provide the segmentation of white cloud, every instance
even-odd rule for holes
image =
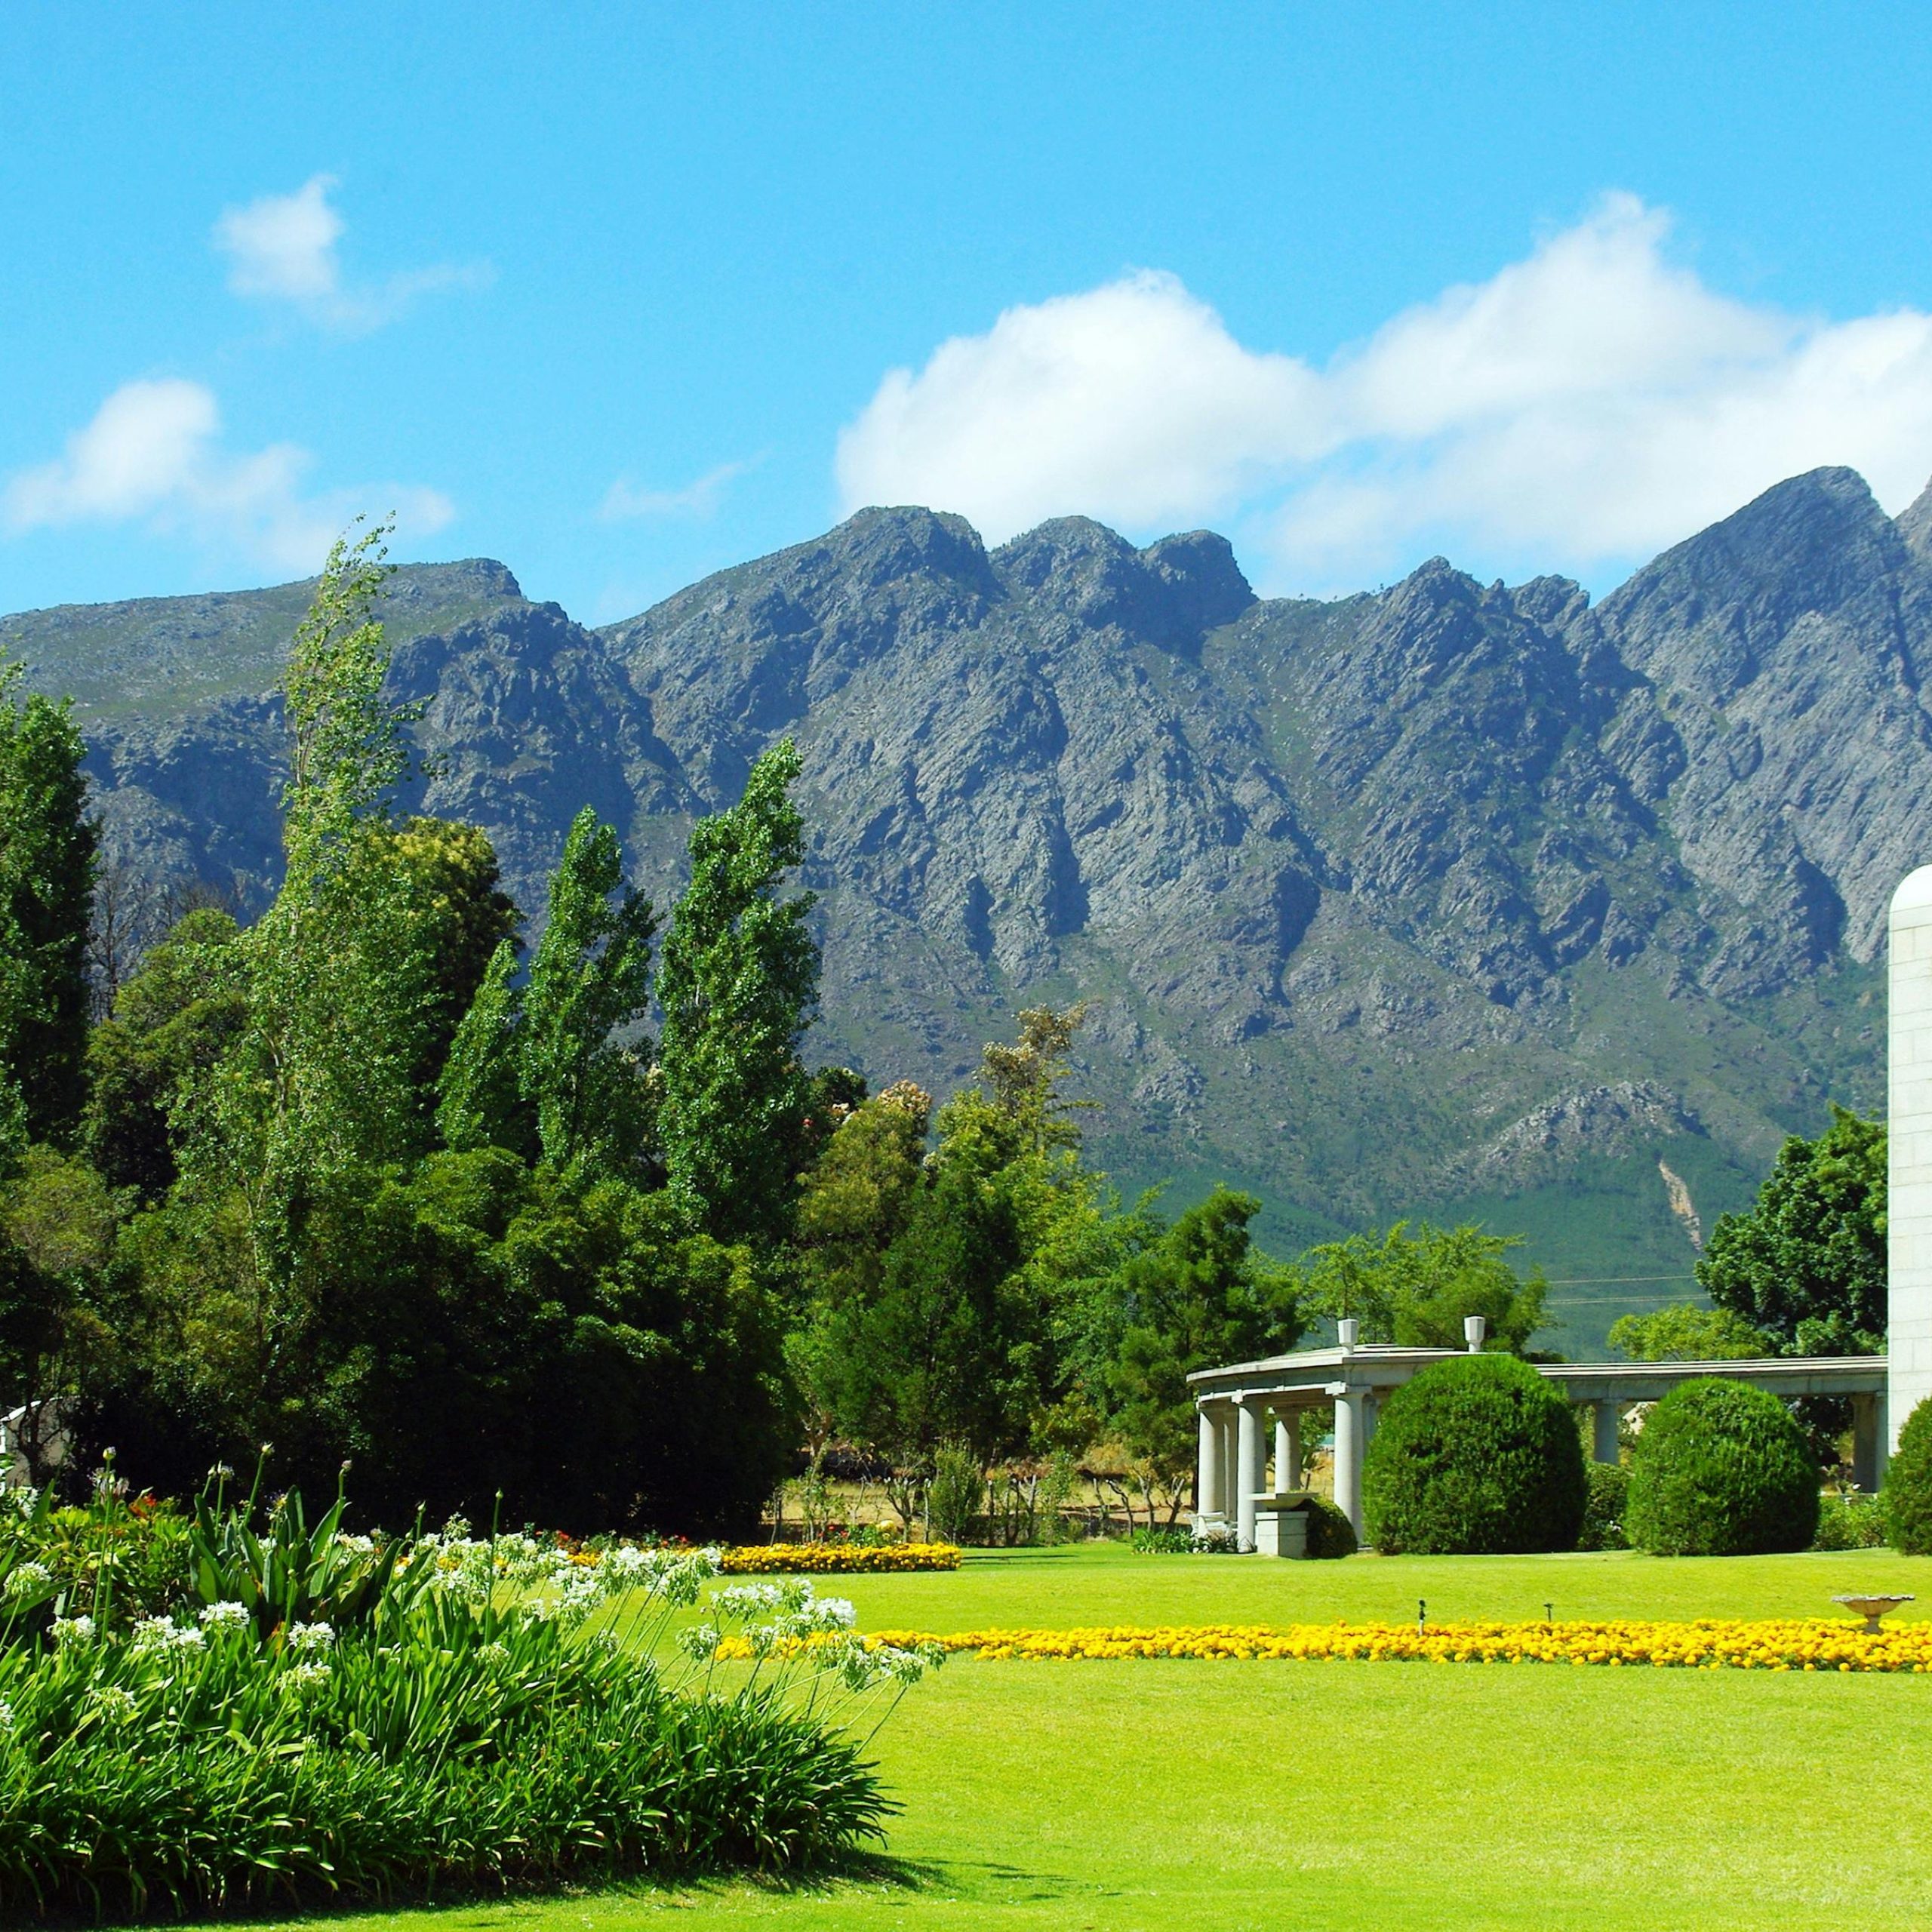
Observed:
[[[229,287],[241,296],[290,303],[313,321],[350,333],[366,332],[395,318],[422,294],[448,288],[480,286],[491,278],[488,266],[441,264],[397,274],[378,284],[352,286],[345,280],[337,250],[346,224],[328,198],[337,183],[333,176],[318,173],[292,194],[266,195],[223,213],[213,231],[214,245],[229,258]]]
[[[179,378],[130,381],[110,395],[86,426],[69,437],[63,457],[13,475],[0,499],[8,526],[15,532],[89,522],[136,522],[161,535],[185,535],[206,546],[233,549],[266,565],[306,573],[318,567],[334,537],[361,510],[396,512],[400,534],[419,537],[443,528],[454,514],[448,499],[433,489],[383,483],[305,496],[300,485],[313,460],[297,446],[278,443],[250,454],[223,447],[217,399],[204,385]]]
[[[1319,411],[1319,380],[1303,365],[1284,356],[1251,354],[1232,339],[1215,312],[1168,274],[1143,272],[1088,293],[1007,310],[986,335],[946,341],[918,374],[903,368],[890,371],[864,411],[839,437],[837,475],[848,504],[915,502],[964,512],[992,537],[1002,538],[1051,515],[1081,512],[1138,525],[1200,515],[1228,504],[1286,455],[1305,454]]]
[[[598,515],[605,521],[685,515],[706,517],[713,513],[728,485],[755,466],[757,460],[720,463],[681,488],[654,491],[638,487],[626,477],[614,481],[600,506]]]
[[[1002,315],[986,335],[944,343],[920,371],[892,371],[839,441],[837,474],[847,503],[918,501],[962,512],[997,540],[1049,515],[1082,512],[1137,530],[1232,516],[1281,586],[1343,588],[1409,565],[1429,546],[1485,563],[1595,573],[1675,542],[1786,476],[1828,463],[1860,468],[1888,508],[1901,508],[1932,472],[1932,315],[1910,309],[1837,322],[1734,300],[1667,257],[1668,216],[1620,194],[1481,284],[1457,288],[1400,315],[1321,366],[1242,346],[1214,312],[1170,275],[1146,274]]]

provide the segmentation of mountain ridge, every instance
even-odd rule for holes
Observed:
[[[1478,1214],[1531,1233],[1532,1254],[1561,1278],[1675,1274],[1682,1287],[1628,1294],[1619,1307],[1686,1291],[1694,1252],[1658,1164],[1688,1189],[1704,1226],[1746,1198],[1783,1133],[1818,1125],[1827,1096],[1872,1108],[1883,1089],[1879,955],[1889,891],[1932,839],[1932,726],[1919,670],[1932,662],[1932,490],[1894,521],[1854,472],[1825,469],[1788,481],[1645,566],[1598,603],[1561,577],[1486,586],[1436,558],[1386,589],[1331,601],[1257,598],[1223,538],[1196,531],[1138,546],[1088,518],[1059,518],[989,551],[963,518],[915,508],[863,510],[824,536],[713,574],[632,617],[590,630],[488,560],[405,568],[391,590],[395,688],[426,707],[419,734],[439,767],[407,802],[481,823],[497,841],[509,887],[533,912],[570,815],[588,801],[620,828],[633,877],[660,897],[675,889],[689,823],[734,795],[752,758],[780,734],[797,737],[826,968],[817,1054],[946,1089],[1020,1003],[1089,995],[1096,1008],[1081,1048],[1098,1152],[1131,1186],[1174,1174],[1184,1194],[1222,1177],[1263,1194],[1269,1237],[1285,1244],[1407,1211]],[[78,683],[109,849],[126,863],[212,879],[252,908],[272,888],[279,751],[272,645],[300,586],[154,603],[149,663],[139,604],[0,618],[0,637],[42,681]],[[1615,1312],[1568,1295],[1574,1348]]]

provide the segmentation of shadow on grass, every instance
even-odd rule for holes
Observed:
[[[33,1922],[51,1932],[87,1926],[103,1932],[136,1924],[168,1924],[176,1932],[275,1932],[275,1928],[344,1923],[407,1914],[451,1932],[513,1924],[531,1909],[593,1900],[720,1900],[749,1892],[770,1898],[832,1898],[855,1890],[940,1897],[992,1904],[1047,1902],[1099,1894],[1091,1882],[989,1861],[908,1860],[883,1854],[857,1854],[841,1860],[789,1872],[727,1872],[698,1874],[634,1875],[598,1882],[351,1900],[267,1903],[222,1915],[183,1921],[161,1910],[147,1920],[48,1916]]]

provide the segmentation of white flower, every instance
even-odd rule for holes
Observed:
[[[500,1664],[509,1661],[510,1654],[507,1647],[500,1642],[493,1641],[482,1646],[478,1654],[481,1660],[493,1664]]]
[[[54,1580],[51,1571],[45,1565],[37,1561],[30,1561],[16,1566],[6,1578],[5,1593],[11,1596],[22,1596],[51,1585]]]
[[[138,1703],[132,1694],[123,1688],[111,1685],[97,1688],[92,1695],[94,1708],[104,1717],[118,1721],[126,1721],[134,1718],[138,1712]]]
[[[325,1653],[334,1645],[334,1635],[332,1626],[326,1621],[318,1620],[309,1623],[291,1624],[285,1633],[288,1649],[300,1657]]]
[[[311,1661],[295,1663],[284,1674],[284,1683],[288,1688],[298,1691],[318,1687],[328,1681],[331,1674],[327,1664]]]
[[[132,1633],[132,1647],[138,1652],[154,1652],[171,1649],[197,1651],[204,1647],[204,1635],[198,1628],[176,1625],[168,1617],[155,1616],[139,1620]]]
[[[755,1583],[731,1586],[712,1592],[712,1602],[727,1614],[742,1617],[771,1613],[786,1607],[786,1593],[775,1583]]]
[[[69,1618],[56,1618],[51,1626],[56,1644],[85,1647],[93,1641],[95,1628],[93,1619],[85,1614]]]
[[[14,1715],[10,1704],[0,1700],[0,1731],[11,1731],[14,1725]]]
[[[690,1627],[679,1633],[678,1641],[681,1647],[694,1659],[701,1661],[709,1660],[716,1651],[721,1641],[721,1633],[715,1625],[704,1624]]]
[[[373,1554],[375,1547],[373,1537],[369,1535],[339,1532],[336,1540],[338,1546],[357,1554],[364,1555]]]
[[[232,1600],[224,1600],[206,1605],[199,1614],[201,1624],[210,1629],[240,1629],[247,1627],[251,1621],[251,1614],[245,1604]]]

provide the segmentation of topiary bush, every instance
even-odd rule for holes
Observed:
[[[1803,1550],[1811,1544],[1820,1521],[1820,1475],[1801,1429],[1784,1404],[1764,1391],[1720,1377],[1703,1377],[1683,1383],[1651,1409],[1633,1451],[1625,1527],[1633,1546],[1659,1555],[1737,1555]]]
[[[1890,1544],[1901,1553],[1932,1554],[1932,1398],[1918,1404],[1907,1418],[1887,1469],[1881,1494]]]
[[[1623,1522],[1628,1502],[1629,1472],[1623,1464],[1590,1461],[1586,1466],[1587,1498],[1583,1525],[1576,1546],[1577,1550],[1591,1552],[1627,1549],[1629,1546]]]
[[[1358,1546],[1355,1531],[1345,1512],[1327,1499],[1312,1496],[1305,1507],[1308,1520],[1306,1553],[1309,1558],[1324,1559],[1339,1558],[1355,1554]]]
[[[1370,1542],[1386,1552],[1507,1554],[1574,1549],[1583,1518],[1586,1492],[1584,1460],[1575,1420],[1564,1397],[1526,1364],[1503,1354],[1463,1355],[1430,1365],[1389,1397],[1363,1465],[1364,1509]]]

